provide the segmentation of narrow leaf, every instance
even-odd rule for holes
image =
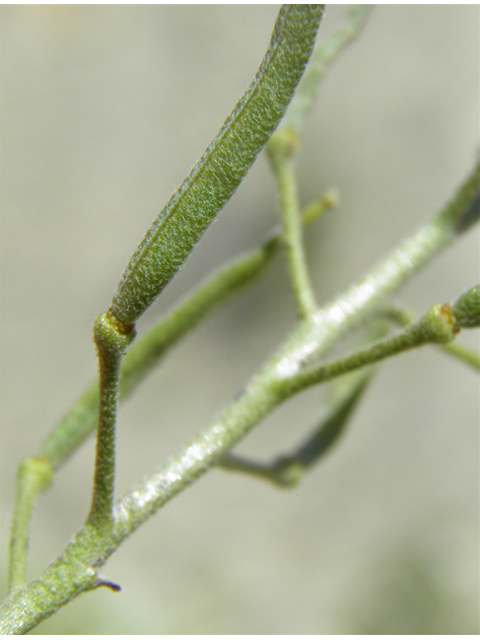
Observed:
[[[230,198],[281,119],[291,99],[313,49],[319,24],[323,13],[323,5],[283,5],[280,11],[268,50],[254,80],[202,157],[166,205],[133,255],[123,275],[113,299],[111,313],[126,326],[133,324],[154,300],[179,269],[200,237],[218,212]]]

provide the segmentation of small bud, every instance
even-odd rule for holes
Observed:
[[[308,224],[321,215],[329,210],[338,208],[340,200],[339,192],[334,187],[325,192],[322,196],[314,200],[306,206],[302,213],[302,220],[303,224]]]
[[[449,303],[441,305],[434,305],[421,317],[420,322],[423,334],[427,341],[433,343],[447,343],[453,340],[460,329],[456,323]]]

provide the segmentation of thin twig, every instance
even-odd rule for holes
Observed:
[[[296,182],[293,169],[292,157],[296,142],[296,136],[286,129],[282,129],[273,135],[267,146],[268,155],[272,169],[276,179],[279,196],[282,225],[282,243],[284,247],[292,287],[299,317],[304,319],[312,316],[316,309],[316,302],[307,267],[302,236],[302,226],[300,216]]]

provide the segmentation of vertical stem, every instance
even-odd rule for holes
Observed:
[[[53,473],[53,469],[47,460],[39,458],[27,458],[19,465],[17,477],[18,479],[16,500],[12,523],[12,531],[10,545],[9,572],[9,593],[14,592],[24,587],[26,582],[28,539],[30,515],[36,498],[50,483]]]
[[[300,318],[307,318],[312,316],[316,309],[316,303],[308,272],[304,251],[302,236],[302,227],[295,179],[291,157],[296,143],[296,136],[289,130],[281,128],[271,139],[267,147],[270,161],[277,183],[279,194],[282,223],[282,240],[284,245],[292,287],[295,297]]]
[[[91,524],[113,526],[113,513],[115,470],[115,432],[118,397],[118,389],[120,365],[124,351],[135,335],[132,327],[127,329],[107,313],[97,317],[94,326],[94,339],[98,350],[100,387],[99,398],[99,413],[95,467],[93,499],[89,520]]]

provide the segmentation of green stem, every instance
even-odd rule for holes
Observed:
[[[457,329],[448,307],[433,307],[420,321],[401,334],[387,339],[340,361],[319,368],[297,371],[290,365],[299,359],[299,354],[312,352],[312,328],[316,324],[310,320],[303,321],[294,331],[287,342],[253,379],[242,396],[228,408],[210,428],[201,434],[178,456],[171,458],[169,462],[125,495],[117,505],[115,533],[119,543],[168,501],[206,471],[213,464],[220,460],[233,446],[278,405],[294,394],[308,387],[372,363],[401,351],[428,342],[451,340]],[[318,347],[330,344],[328,336],[317,337]]]
[[[399,352],[422,344],[444,342],[452,339],[458,329],[454,322],[449,305],[437,306],[428,311],[420,320],[399,335],[391,337],[353,355],[320,368],[303,369],[304,364],[330,347],[346,330],[354,325],[357,318],[363,319],[381,305],[386,294],[392,292],[458,233],[464,230],[464,216],[471,214],[470,207],[478,182],[478,165],[451,202],[428,224],[408,240],[358,285],[337,301],[318,313],[314,319],[301,322],[280,350],[257,376],[241,398],[236,402],[206,431],[195,440],[182,453],[124,496],[116,508],[118,519],[116,528],[120,540],[127,536],[175,495],[204,472],[223,455],[279,403],[305,388],[380,360]]]
[[[89,521],[96,526],[111,528],[113,524],[113,510],[115,471],[115,433],[118,397],[118,384],[120,372],[120,362],[127,346],[133,339],[135,335],[133,328],[124,334],[123,328],[107,313],[97,317],[94,326],[94,336],[98,351],[99,363],[100,393],[98,426],[93,498]]]
[[[229,407],[208,430],[198,436],[179,456],[171,458],[169,462],[125,495],[117,505],[115,532],[119,543],[168,501],[206,471],[212,465],[218,461],[244,436],[279,404],[305,388],[367,365],[409,348],[428,342],[451,340],[457,328],[448,309],[437,306],[428,311],[419,322],[407,328],[402,334],[388,338],[349,357],[322,367],[293,372],[287,377],[283,364],[288,357],[285,352],[298,353],[312,346],[304,343],[305,328],[312,324],[306,320],[295,330],[287,343],[264,367],[253,379],[242,396]]]
[[[316,303],[308,272],[304,251],[302,235],[302,224],[300,216],[296,184],[292,161],[292,154],[297,141],[295,135],[283,128],[272,136],[267,146],[268,155],[272,169],[276,179],[279,195],[282,224],[282,239],[288,264],[291,283],[300,318],[308,318],[316,311]]]
[[[45,460],[38,458],[26,458],[19,466],[17,476],[17,492],[12,522],[12,532],[10,544],[9,573],[9,591],[13,592],[24,587],[26,582],[27,552],[29,523],[33,506],[38,495],[50,485],[53,472],[51,465]]]
[[[30,582],[26,588],[11,592],[0,608],[0,634],[23,634],[30,630],[81,593],[102,586],[113,587],[111,583],[100,578],[97,574],[97,567],[102,565],[112,547],[112,536],[91,525],[86,524],[65,549],[61,556],[52,562],[39,578]]]
[[[264,463],[249,459],[240,455],[227,453],[215,467],[225,471],[236,472],[257,479],[265,480],[281,488],[295,488],[299,483],[306,470],[300,462],[294,455],[276,458],[272,463]]]

